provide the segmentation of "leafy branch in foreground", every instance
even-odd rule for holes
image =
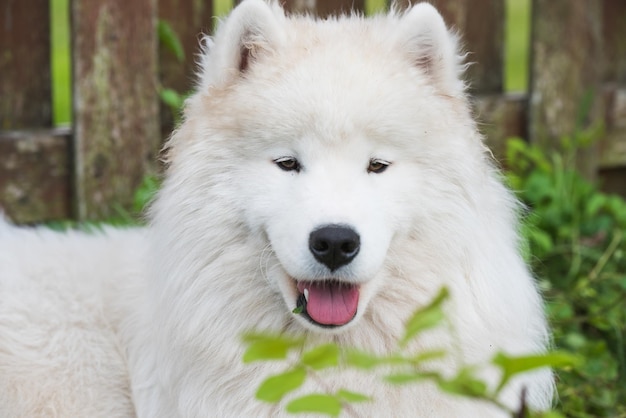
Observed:
[[[333,391],[325,382],[321,371],[328,370],[333,373],[341,373],[346,370],[360,370],[366,373],[376,373],[381,380],[397,385],[403,385],[429,381],[434,382],[441,391],[460,396],[479,399],[489,402],[515,416],[528,417],[556,418],[563,416],[555,412],[532,413],[523,406],[523,411],[512,411],[498,401],[500,394],[510,380],[518,374],[545,367],[569,367],[578,363],[579,359],[571,354],[563,352],[553,352],[543,355],[512,357],[500,352],[489,363],[501,369],[501,379],[493,390],[477,374],[482,365],[469,365],[461,368],[455,376],[445,377],[431,366],[433,361],[450,355],[446,350],[434,350],[411,353],[406,352],[407,343],[415,340],[425,331],[441,325],[445,318],[443,304],[450,296],[444,287],[431,302],[415,311],[406,324],[404,336],[400,340],[396,351],[388,355],[379,355],[353,348],[343,348],[334,343],[326,343],[307,349],[303,338],[257,333],[249,333],[243,338],[247,346],[243,359],[247,363],[269,361],[282,361],[286,363],[284,371],[264,379],[256,393],[256,399],[271,403],[277,403],[304,384],[308,379],[313,380],[322,391],[297,396],[287,402],[286,409],[288,413],[317,413],[336,417],[343,412],[356,416],[352,404],[364,402],[376,402],[369,395],[345,388]]]

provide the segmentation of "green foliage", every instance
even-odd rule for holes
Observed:
[[[515,375],[526,371],[548,366],[560,368],[567,370],[568,366],[576,365],[580,366],[580,358],[572,356],[571,354],[564,352],[553,352],[543,355],[539,355],[521,356],[513,359],[509,357],[499,354],[493,359],[493,363],[499,366],[502,371],[501,379],[498,388],[503,388],[509,381]]]
[[[498,396],[510,378],[520,373],[544,367],[572,366],[578,363],[577,357],[562,352],[522,357],[511,357],[499,352],[490,363],[502,370],[502,380],[496,389],[492,390],[477,374],[483,365],[469,365],[460,369],[455,376],[445,377],[433,367],[432,361],[452,354],[444,350],[436,350],[413,353],[407,351],[408,343],[419,338],[424,331],[440,325],[445,320],[442,307],[449,295],[447,289],[442,289],[431,302],[416,310],[407,323],[404,337],[399,343],[396,351],[387,355],[380,355],[338,346],[334,343],[326,343],[307,349],[304,339],[282,335],[248,334],[243,338],[248,347],[244,354],[244,362],[275,361],[290,361],[284,372],[266,378],[258,388],[256,396],[259,400],[272,403],[278,402],[290,395],[294,396],[286,402],[286,410],[291,413],[315,413],[335,417],[345,410],[351,410],[352,404],[373,401],[368,395],[345,388],[335,391],[324,385],[324,373],[341,373],[348,369],[359,370],[372,374],[381,380],[397,385],[413,384],[428,381],[434,382],[441,390],[455,395],[481,399],[507,410],[498,400]],[[313,380],[323,392],[292,394],[302,387],[307,379]],[[560,417],[557,413],[534,414],[521,412],[523,417]],[[521,411],[507,411],[513,414]]]
[[[623,199],[600,192],[597,186],[583,178],[574,168],[576,150],[585,147],[602,133],[597,128],[575,136],[564,138],[561,145],[564,152],[546,155],[534,146],[530,146],[521,140],[510,140],[508,149],[509,183],[530,210],[522,232],[526,240],[527,253],[548,302],[547,309],[552,323],[555,343],[558,348],[577,352],[587,360],[581,366],[560,373],[558,384],[560,399],[559,408],[569,417],[626,416],[626,348],[623,340],[626,330],[626,204]]]
[[[183,47],[181,42],[178,36],[168,22],[160,19],[157,23],[157,30],[159,42],[168,50],[174,55],[179,62],[184,62],[185,56]]]
[[[157,30],[159,42],[165,49],[173,54],[181,65],[184,63],[185,59],[184,49],[178,35],[167,21],[163,20],[158,20],[157,26]],[[180,123],[180,117],[184,103],[189,94],[182,94],[173,89],[166,87],[160,87],[158,92],[160,100],[169,108],[176,124]]]
[[[317,413],[324,414],[335,417],[339,415],[342,409],[341,399],[335,396],[326,394],[311,394],[292,400],[287,406],[287,411],[291,413]]]
[[[119,226],[126,226],[139,225],[144,222],[143,216],[146,208],[151,201],[158,190],[160,185],[160,181],[156,175],[148,175],[144,176],[133,197],[132,207],[128,210],[120,205],[113,206],[116,214],[110,218],[96,224],[102,224],[102,223]]]
[[[158,177],[154,175],[146,175],[142,180],[142,182],[136,191],[133,200],[133,211],[135,214],[139,214],[143,213],[148,205],[152,200],[156,194],[160,186],[160,181]]]
[[[301,360],[304,365],[309,367],[314,370],[319,370],[339,365],[339,351],[336,345],[332,344],[326,344],[317,347],[303,354]]]
[[[296,347],[300,347],[303,343],[302,339],[289,338],[285,336],[277,336],[254,333],[251,333],[244,336],[244,341],[249,345],[244,355],[243,359],[245,363],[257,361],[273,360],[286,359],[289,349]]]
[[[425,330],[433,327],[439,324],[443,320],[444,316],[442,308],[442,303],[448,296],[448,292],[446,288],[442,288],[438,295],[433,300],[431,303],[420,309],[415,312],[408,321],[405,327],[406,331],[404,336],[400,342],[401,347],[403,347],[419,333]]]
[[[63,220],[47,222],[45,226],[51,229],[59,231],[65,231],[71,229],[75,229],[91,233],[101,231],[104,225],[123,226],[132,226],[141,225],[144,220],[142,216],[147,206],[153,198],[161,183],[156,175],[146,175],[134,194],[132,208],[129,210],[119,205],[114,206],[115,215],[102,221],[92,221],[80,222],[72,220]]]
[[[179,93],[172,89],[168,88],[161,88],[158,93],[161,100],[164,104],[168,106],[177,124],[180,122],[180,117],[187,95]]]
[[[273,376],[265,380],[258,389],[256,396],[258,399],[268,402],[275,402],[279,401],[288,393],[300,387],[304,383],[306,376],[306,372],[304,367],[297,367],[283,373]]]

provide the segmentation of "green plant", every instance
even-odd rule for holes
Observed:
[[[441,391],[459,396],[481,399],[520,417],[533,417],[556,418],[562,416],[555,412],[534,413],[529,411],[511,411],[499,402],[498,396],[511,378],[520,373],[547,366],[556,367],[570,366],[577,363],[577,358],[564,352],[559,352],[521,357],[511,357],[499,352],[490,362],[502,371],[499,384],[493,390],[476,375],[483,365],[465,365],[453,377],[445,377],[428,363],[452,354],[442,349],[413,353],[407,351],[407,344],[418,338],[422,332],[440,325],[445,319],[442,305],[449,295],[445,287],[429,304],[416,310],[406,324],[404,336],[398,343],[397,350],[389,355],[378,355],[356,349],[341,347],[333,343],[326,343],[311,348],[306,346],[305,338],[294,338],[289,336],[252,333],[245,336],[244,341],[248,346],[243,358],[244,362],[271,361],[286,361],[290,358],[283,372],[269,377],[262,382],[256,393],[257,399],[271,403],[277,403],[304,384],[307,379],[314,380],[323,389],[325,372],[341,373],[347,369],[358,370],[374,374],[381,379],[395,385],[418,384],[427,381],[435,382]],[[309,393],[293,398],[287,403],[286,410],[291,413],[314,413],[337,416],[343,411],[354,414],[352,404],[373,401],[367,393],[356,392],[350,388]]]
[[[183,63],[185,59],[185,55],[183,47],[179,37],[168,22],[164,20],[159,20],[157,24],[157,30],[159,41],[170,53],[172,53],[179,63]],[[173,89],[165,87],[160,87],[158,93],[161,100],[164,104],[168,106],[176,123],[180,123],[180,117],[185,100],[189,93],[182,94]]]
[[[73,229],[77,229],[88,232],[100,231],[105,225],[124,226],[132,226],[141,225],[144,220],[142,216],[146,208],[158,190],[160,185],[160,181],[158,177],[154,175],[146,175],[135,192],[132,206],[130,210],[118,205],[114,205],[115,215],[103,221],[90,221],[80,222],[73,220],[66,220],[52,221],[45,223],[45,226],[51,229],[62,231]]]
[[[583,149],[602,133],[599,129],[594,129],[563,139],[561,146],[563,152],[546,154],[538,148],[518,139],[509,140],[507,160],[509,168],[508,181],[529,209],[523,232],[527,242],[529,258],[548,302],[547,307],[553,328],[554,342],[557,347],[579,353],[585,358],[584,364],[577,368],[560,373],[558,384],[560,398],[559,409],[570,417],[626,417],[626,349],[624,342],[626,326],[626,202],[619,197],[601,193],[596,185],[584,179],[574,168],[576,151]]]

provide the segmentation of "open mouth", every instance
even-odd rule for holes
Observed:
[[[297,287],[299,295],[297,301],[297,306],[295,312],[298,312],[310,321],[316,325],[324,327],[336,327],[344,325],[350,322],[356,316],[359,299],[359,286],[355,284],[342,282],[334,280],[328,280],[324,281],[297,281]]]

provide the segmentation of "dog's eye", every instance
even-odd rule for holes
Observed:
[[[281,157],[274,160],[274,163],[280,168],[285,171],[293,171],[300,172],[301,166],[297,159],[293,157]]]
[[[383,160],[377,159],[371,159],[369,163],[369,165],[367,169],[368,173],[377,173],[375,174],[381,173],[387,169],[391,163]]]

